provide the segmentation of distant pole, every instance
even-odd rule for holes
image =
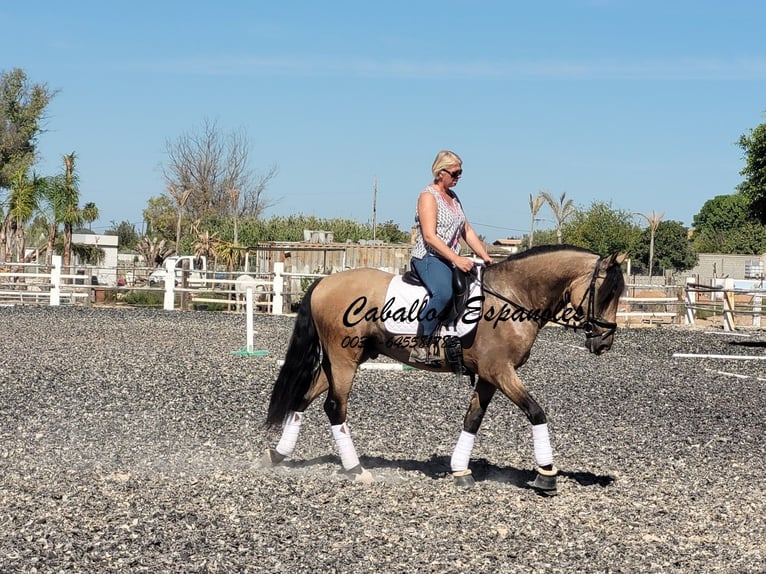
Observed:
[[[373,190],[373,206],[372,229],[372,240],[375,241],[376,239],[376,211],[377,189],[377,178],[375,175],[374,179]]]

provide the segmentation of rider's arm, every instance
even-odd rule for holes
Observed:
[[[467,221],[466,220],[463,236],[466,243],[473,251],[477,256],[483,260],[485,264],[491,264],[492,260],[485,250],[483,242],[481,240]]]

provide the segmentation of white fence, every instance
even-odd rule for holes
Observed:
[[[255,306],[260,310],[277,315],[283,314],[298,299],[311,281],[325,275],[316,273],[286,273],[282,262],[273,263],[274,273],[251,276],[239,273],[206,272],[201,286],[190,287],[184,270],[180,283],[176,281],[176,268],[164,268],[166,280],[159,287],[137,286],[104,287],[90,284],[90,278],[80,273],[64,275],[61,256],[54,256],[50,267],[33,264],[8,263],[0,271],[0,302],[8,303],[60,305],[65,304],[96,304],[105,291],[124,293],[141,290],[163,293],[162,300],[164,310],[198,308],[204,305],[223,304],[237,311],[243,311],[247,287],[252,288]],[[650,285],[627,285],[617,314],[620,325],[651,324],[665,323],[693,325],[702,320],[720,320],[723,330],[730,331],[747,327],[761,328],[763,296],[766,292],[761,284],[751,288],[741,288],[731,279],[721,280],[712,286],[700,285],[689,279],[685,287]],[[665,296],[657,296],[657,291],[665,289]]]
[[[50,268],[43,267],[38,264],[18,263],[10,263],[0,271],[0,297],[4,300],[17,300],[22,303],[47,303],[52,306],[57,306],[64,302],[74,303],[89,300],[91,285],[85,285],[85,276],[80,274],[62,274],[62,256],[53,256]]]
[[[671,285],[626,285],[626,294],[620,298],[620,311],[618,311],[618,321],[628,325],[632,323],[653,324],[664,323],[694,325],[704,321],[720,322],[724,331],[733,331],[739,328],[761,328],[763,311],[762,302],[765,291],[762,282],[752,281],[738,282],[729,278],[713,281],[714,285],[703,285],[696,283],[694,278],[689,278],[683,288]],[[666,290],[665,297],[656,296],[657,290]],[[642,292],[652,294],[642,296]]]
[[[252,288],[256,307],[274,314],[282,314],[291,301],[302,296],[302,290],[290,288],[296,281],[310,282],[321,274],[284,273],[284,263],[274,262],[274,273],[253,276],[241,272],[227,273],[209,271],[202,274],[200,279],[198,271],[191,286],[189,270],[182,270],[179,281],[171,262],[163,269],[165,280],[154,286],[143,284],[108,287],[91,283],[91,277],[83,275],[84,271],[73,274],[63,274],[62,256],[53,256],[51,266],[37,264],[9,263],[0,269],[0,303],[13,304],[45,304],[55,306],[66,304],[77,304],[88,305],[100,302],[106,292],[125,294],[134,291],[162,293],[163,308],[169,310],[215,304],[228,306],[235,310],[243,310],[247,287]]]

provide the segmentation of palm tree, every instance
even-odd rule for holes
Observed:
[[[38,212],[40,224],[45,225],[47,238],[46,239],[46,264],[50,266],[54,252],[54,245],[59,229],[59,224],[62,220],[64,211],[65,185],[65,178],[63,174],[61,175],[42,178],[40,185],[40,195],[38,203]]]
[[[143,257],[146,267],[153,267],[158,265],[169,255],[173,252],[172,248],[167,247],[165,239],[149,238],[147,235],[139,239],[136,246],[136,251]]]
[[[564,223],[577,211],[571,199],[566,200],[566,193],[562,193],[559,198],[558,202],[554,200],[550,193],[543,190],[540,194],[548,204],[552,211],[555,220],[557,240],[558,244],[562,244],[563,240],[563,236],[562,232]]]
[[[34,175],[31,180],[28,176],[25,169],[19,169],[12,175],[10,183],[10,193],[8,197],[8,208],[3,225],[7,238],[6,248],[10,247],[11,255],[15,250],[15,257],[11,256],[17,262],[23,262],[25,258],[25,237],[24,226],[33,216],[37,207],[41,179]],[[10,254],[6,253],[4,259]]]
[[[87,202],[83,207],[81,211],[83,220],[88,223],[88,227],[92,232],[92,223],[98,219],[100,214],[98,208],[94,202]]]
[[[199,219],[192,225],[193,231],[196,235],[196,239],[193,245],[194,254],[197,259],[203,256],[209,260],[213,260],[215,255],[215,248],[218,242],[217,231],[211,234],[209,231],[199,232]]]
[[[233,243],[238,245],[238,222],[240,194],[240,190],[234,187],[228,190],[227,194],[231,202],[232,209],[233,225]]]
[[[213,252],[216,262],[219,262],[223,264],[229,272],[233,272],[236,269],[241,268],[244,262],[244,250],[233,243],[227,241],[219,240],[214,245]]]
[[[653,268],[654,246],[655,233],[665,214],[663,213],[656,214],[653,210],[648,216],[642,213],[636,212],[635,215],[638,215],[646,219],[649,226],[650,234],[649,262],[648,266],[649,270],[650,283],[652,278]]]
[[[531,214],[531,219],[529,239],[529,248],[533,247],[534,231],[536,218],[541,208],[544,201],[544,199],[538,192],[538,195],[533,197],[533,196],[530,192],[529,197],[529,203]]]
[[[181,233],[181,227],[183,211],[186,204],[193,190],[191,187],[184,184],[180,189],[171,183],[168,187],[168,192],[175,202],[177,207],[176,236],[176,253],[179,254]]]
[[[72,245],[72,236],[74,227],[81,225],[83,220],[82,212],[79,207],[79,179],[75,171],[75,164],[76,156],[73,151],[72,153],[63,157],[65,168],[62,195],[61,214],[57,219],[63,223],[64,229],[64,243],[63,266],[68,269],[71,263]]]

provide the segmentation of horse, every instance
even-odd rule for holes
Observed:
[[[246,274],[238,276],[235,281],[235,288],[236,310],[240,311],[244,309],[246,298],[246,293],[248,288],[252,289],[254,306],[259,309],[264,306],[258,303],[266,303],[269,299],[269,292],[271,289],[271,283],[267,281],[255,278]]]
[[[454,482],[462,488],[475,485],[469,465],[475,438],[491,399],[498,390],[522,410],[531,425],[537,475],[528,485],[542,495],[556,495],[558,470],[554,465],[546,414],[521,381],[516,371],[526,362],[540,329],[552,322],[584,332],[586,350],[598,356],[610,349],[614,340],[618,302],[626,284],[620,267],[626,255],[616,253],[603,257],[587,249],[565,245],[534,247],[482,268],[481,294],[469,301],[469,309],[460,321],[472,322],[473,330],[460,337],[463,367],[476,382],[450,462]],[[414,337],[400,337],[385,326],[386,318],[417,318],[414,307],[403,308],[385,299],[393,275],[376,269],[358,268],[319,278],[307,290],[301,302],[283,364],[272,389],[266,420],[267,427],[282,425],[282,435],[276,447],[266,449],[261,462],[266,466],[277,465],[293,454],[307,407],[327,391],[324,407],[344,470],[353,481],[373,482],[372,474],[361,466],[347,423],[347,405],[357,367],[367,360],[383,355],[407,364]],[[416,368],[439,372],[450,372],[450,365],[412,364]]]

